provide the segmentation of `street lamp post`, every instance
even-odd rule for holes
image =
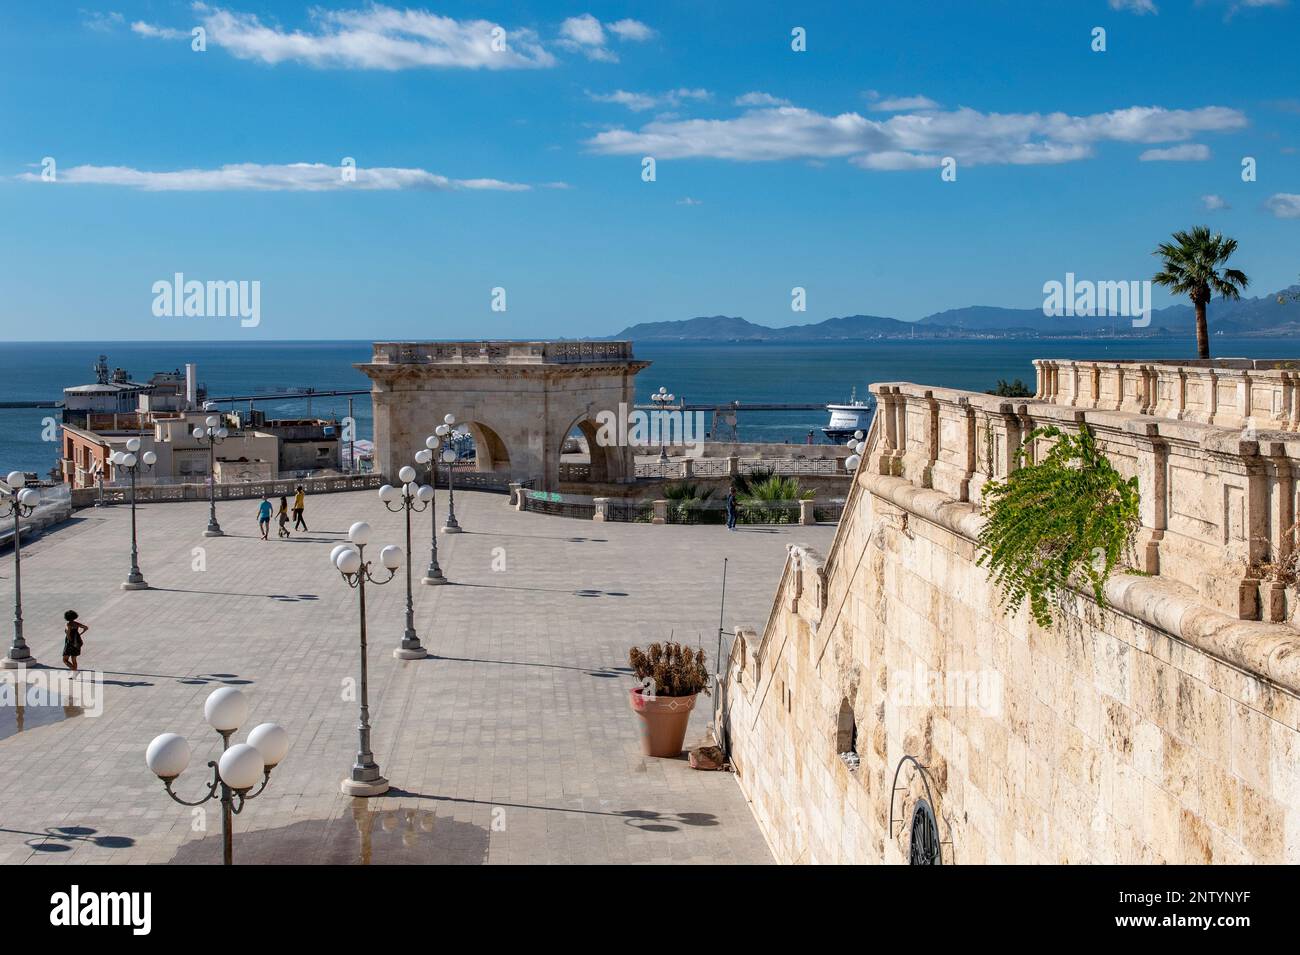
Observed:
[[[403,511],[405,520],[406,552],[411,553],[411,512],[422,512],[428,508],[434,495],[434,489],[428,485],[417,487],[414,482],[417,475],[415,469],[405,465],[398,473],[403,483],[401,490],[390,485],[385,485],[379,489],[379,496],[388,510],[395,513]],[[393,651],[394,657],[406,660],[421,659],[428,655],[427,651],[421,644],[414,625],[411,560],[405,562],[406,590],[405,629],[400,647]]]
[[[851,473],[856,472],[866,448],[863,431],[857,430],[852,438],[845,443],[852,453],[845,460],[845,469]]]
[[[150,588],[139,568],[138,555],[136,509],[136,485],[138,473],[142,468],[151,469],[157,460],[154,451],[147,451],[137,456],[141,443],[138,438],[131,438],[126,443],[126,450],[114,452],[110,457],[110,461],[115,467],[125,469],[130,477],[131,499],[131,564],[127,579],[120,587],[124,590],[140,590]]]
[[[448,515],[442,529],[444,533],[459,533],[463,531],[456,518],[454,507],[454,466],[458,457],[455,447],[456,440],[465,436],[468,432],[464,425],[456,426],[455,415],[447,414],[443,418],[444,423],[435,429],[435,435],[446,440],[441,455],[442,461],[447,465],[449,498],[448,507]]]
[[[392,581],[404,558],[401,548],[392,545],[382,548],[379,560],[389,572],[388,578],[379,579],[372,575],[371,563],[365,560],[364,551],[370,537],[371,528],[366,522],[352,524],[348,534],[350,543],[337,545],[331,552],[330,560],[349,586],[359,591],[360,683],[360,711],[358,727],[359,741],[356,761],[349,776],[342,781],[341,788],[344,795],[363,797],[380,795],[389,789],[389,781],[383,777],[371,751],[371,731],[368,702],[368,674],[365,587],[367,582],[382,586]]]
[[[161,780],[168,795],[181,806],[198,806],[212,799],[219,799],[222,811],[223,864],[232,865],[232,816],[240,813],[247,801],[257,797],[265,790],[274,767],[284,758],[289,746],[288,733],[275,723],[261,723],[249,733],[248,742],[230,746],[230,738],[247,716],[248,704],[244,693],[232,687],[222,687],[209,695],[204,706],[205,719],[221,735],[223,752],[220,758],[207,764],[212,770],[212,781],[208,784],[208,792],[195,801],[184,800],[173,791],[172,783],[188,766],[191,754],[187,739],[175,733],[163,733],[153,739],[146,750],[146,764]],[[255,792],[250,792],[261,777],[261,784]]]
[[[193,437],[202,445],[206,444],[209,451],[209,463],[210,513],[208,525],[204,533],[205,538],[225,536],[217,520],[215,508],[215,446],[223,442],[229,435],[229,431],[223,426],[221,417],[217,415],[209,415],[205,421],[206,427],[195,427],[192,432]]]
[[[14,616],[13,639],[6,656],[0,662],[0,668],[17,669],[35,665],[35,661],[24,639],[21,597],[21,557],[20,518],[30,516],[35,510],[40,498],[39,491],[25,487],[25,473],[15,470],[7,475],[8,492],[3,499],[3,505],[8,509],[0,513],[0,518],[12,515],[14,523],[13,547],[14,551]]]
[[[429,507],[431,514],[431,555],[429,565],[421,582],[426,585],[439,585],[447,582],[438,561],[437,542],[436,495],[436,457],[440,439],[436,436],[431,436],[426,439],[426,447],[415,454],[416,464],[427,464],[429,469],[429,484],[431,491],[429,498]]]
[[[675,395],[667,391],[666,387],[661,386],[657,393],[653,393],[650,397],[658,413],[662,413],[675,399]],[[659,459],[662,462],[667,462],[668,458],[663,441],[663,435],[662,422],[661,420],[659,430],[661,442],[661,447]]]

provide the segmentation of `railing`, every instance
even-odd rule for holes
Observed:
[[[315,478],[294,478],[231,484],[216,484],[215,496],[218,501],[267,497],[291,496],[299,484],[307,494],[331,493],[379,488],[385,481],[382,475],[369,473]],[[136,502],[203,501],[209,498],[209,486],[205,483],[175,484],[136,485]],[[101,492],[97,487],[73,489],[72,502],[74,507],[85,507],[100,503],[108,505],[130,503],[130,486],[106,485]]]
[[[648,500],[637,501],[617,500],[609,500],[605,505],[605,520],[613,522],[638,523],[648,524],[653,522],[654,510],[653,502]]]
[[[778,458],[689,458],[677,461],[645,461],[636,463],[635,472],[637,479],[671,479],[699,477],[736,477],[755,470],[768,471],[784,476],[811,475],[834,476],[846,476],[842,457],[830,458],[808,458],[791,456]]]
[[[1088,361],[1036,359],[1037,399],[1060,405],[1118,411],[1238,428],[1252,422],[1256,427],[1292,431],[1300,429],[1300,361],[1237,359],[1166,361]]]
[[[556,500],[552,495],[540,496],[533,492],[525,492],[524,501],[524,510],[556,516],[591,520],[595,513],[596,507],[595,503],[564,500]]]
[[[736,523],[749,525],[799,524],[801,511],[800,502],[796,500],[763,502],[738,502],[736,506]],[[725,524],[727,519],[725,502],[709,500],[705,501],[669,501],[667,509],[667,524]]]
[[[372,364],[567,364],[618,361],[625,362],[632,359],[632,343],[627,341],[522,342],[510,341],[475,341],[467,342],[374,342]]]
[[[512,482],[510,477],[507,473],[489,472],[463,471],[457,468],[454,480],[456,488],[461,488],[496,493],[509,493],[509,486]],[[445,487],[445,470],[439,476],[439,487]],[[522,482],[525,486],[531,486],[532,481]]]

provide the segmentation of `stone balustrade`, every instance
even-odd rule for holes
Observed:
[[[372,364],[497,364],[520,365],[588,363],[608,360],[622,362],[632,360],[632,343],[628,341],[449,341],[445,342],[376,342],[373,346]]]
[[[1044,359],[1036,360],[1037,399],[1071,407],[1114,410],[1234,428],[1250,427],[1294,431],[1300,429],[1300,360],[1223,359],[1178,361],[1090,361]]]
[[[1069,362],[1038,360],[1039,398],[1017,399],[898,382],[871,385],[879,403],[880,435],[861,473],[902,477],[918,488],[932,489],[960,506],[953,511],[954,525],[975,526],[983,486],[990,480],[1005,478],[1017,465],[1017,450],[1032,429],[1052,425],[1068,432],[1086,424],[1116,469],[1126,477],[1137,476],[1141,494],[1141,529],[1137,539],[1136,569],[1181,585],[1203,603],[1234,618],[1282,622],[1293,619],[1295,596],[1284,581],[1266,573],[1266,565],[1287,559],[1295,550],[1300,437],[1285,430],[1243,431],[1239,423],[1269,408],[1270,422],[1295,422],[1293,373],[1260,361],[1238,368],[1192,363],[1182,366],[1134,363]],[[1030,447],[1026,459],[1032,461],[1040,448]]]

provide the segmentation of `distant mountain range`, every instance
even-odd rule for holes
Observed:
[[[773,328],[740,317],[716,316],[637,324],[626,328],[610,338],[621,340],[652,341],[825,341],[891,338],[934,338],[1095,337],[1098,333],[1138,337],[1194,334],[1194,310],[1190,304],[1177,304],[1152,311],[1150,326],[1136,329],[1127,318],[1046,317],[1041,309],[1018,309],[989,306],[970,306],[936,313],[912,322],[881,316],[859,315],[831,318],[821,322]],[[1300,334],[1300,303],[1295,300],[1300,284],[1269,295],[1230,302],[1215,297],[1208,309],[1210,332],[1237,335],[1275,335]]]

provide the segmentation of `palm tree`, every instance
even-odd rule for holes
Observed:
[[[1189,231],[1180,231],[1173,234],[1174,243],[1161,243],[1154,254],[1163,258],[1163,269],[1152,278],[1155,283],[1169,288],[1174,294],[1189,294],[1195,309],[1198,359],[1210,358],[1206,307],[1215,291],[1227,299],[1238,299],[1249,282],[1247,276],[1238,269],[1220,269],[1237,249],[1237,241],[1217,233],[1212,234],[1207,226],[1195,226]]]

